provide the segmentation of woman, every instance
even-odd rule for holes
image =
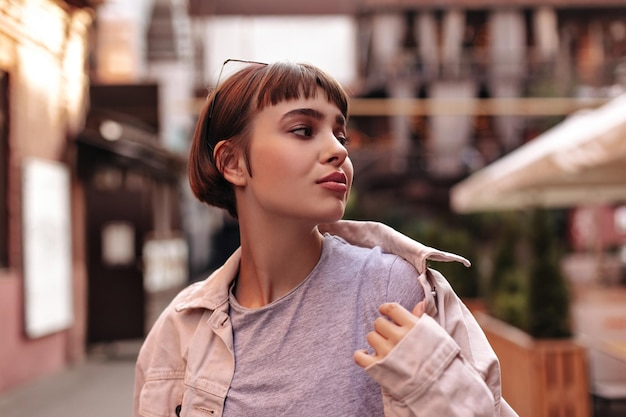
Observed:
[[[193,138],[189,161],[190,186],[200,201],[223,208],[239,220],[241,247],[210,277],[183,290],[155,323],[142,348],[137,363],[134,416],[280,416],[456,416],[500,416],[499,375],[495,357],[474,322],[465,327],[466,310],[450,329],[433,319],[432,274],[425,269],[425,259],[431,255],[448,260],[460,259],[441,252],[420,252],[422,247],[383,225],[354,222],[338,222],[344,214],[354,172],[346,147],[347,96],[338,82],[317,68],[306,64],[276,63],[270,65],[251,63],[219,85],[206,102]],[[452,336],[461,328],[469,328],[457,342]],[[342,236],[321,232],[319,225]]]

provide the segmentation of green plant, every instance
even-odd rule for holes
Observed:
[[[513,212],[494,215],[500,222],[492,272],[486,292],[486,303],[490,314],[525,331],[535,338],[565,338],[571,335],[569,316],[569,293],[560,269],[559,231],[556,227],[555,220],[559,220],[557,213],[538,209],[531,212]]]
[[[531,214],[529,241],[530,256],[529,275],[528,311],[528,332],[535,338],[563,338],[571,336],[571,329],[569,317],[569,295],[567,287],[559,266],[559,257],[560,253],[552,218],[547,210],[536,210]]]
[[[508,268],[500,277],[500,288],[494,292],[489,305],[490,311],[495,317],[523,330],[528,329],[528,295],[527,274],[520,268]]]
[[[493,256],[493,265],[486,290],[486,304],[489,312],[494,316],[510,324],[525,330],[528,322],[527,315],[527,296],[528,292],[526,283],[527,278],[523,265],[519,260],[519,249],[523,234],[520,225],[520,214],[516,212],[492,214],[492,220],[497,222],[498,226],[493,228],[495,232],[495,250]]]
[[[493,266],[491,275],[489,279],[486,293],[489,298],[494,297],[500,292],[506,289],[503,283],[503,277],[507,274],[517,269],[518,262],[516,253],[516,249],[519,244],[519,229],[516,227],[517,223],[517,218],[499,216],[502,222],[499,236],[496,242],[496,248],[494,256]]]

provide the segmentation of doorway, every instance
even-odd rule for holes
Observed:
[[[88,343],[101,343],[129,339],[143,338],[145,334],[145,298],[141,257],[144,238],[151,229],[152,215],[150,187],[141,183],[148,181],[121,169],[112,166],[94,171],[85,193],[86,197],[89,289],[88,294]]]

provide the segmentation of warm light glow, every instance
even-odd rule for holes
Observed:
[[[123,131],[123,127],[117,122],[110,120],[106,120],[101,123],[99,127],[99,131],[102,137],[110,141],[114,141],[119,140],[122,136]]]
[[[24,84],[30,90],[29,94],[24,96],[24,111],[30,121],[27,125],[34,137],[36,132],[44,126],[48,129],[56,127],[62,118],[61,113],[63,100],[62,91],[62,76],[60,63],[50,54],[42,54],[40,49],[27,44],[19,47],[18,51],[20,71],[20,76],[24,78]]]
[[[104,61],[102,64],[102,69],[111,76],[121,76],[132,73],[134,66],[132,57],[125,51],[117,49],[108,49],[103,55]]]
[[[44,45],[54,54],[59,54],[62,50],[65,37],[66,21],[69,17],[64,10],[52,2],[40,0],[30,0],[24,3],[23,8],[22,19],[24,31],[32,39]]]
[[[0,36],[0,65],[6,68],[10,68],[13,64],[14,58],[13,54],[14,52],[12,41],[8,37]]]
[[[65,96],[69,127],[73,130],[77,130],[81,127],[84,114],[88,80],[85,72],[86,52],[86,34],[85,25],[89,24],[81,21],[83,19],[74,19],[71,32],[68,36],[63,64],[65,80],[63,91]]]
[[[19,41],[15,45],[16,76],[22,81],[18,84],[28,90],[28,94],[18,94],[16,99],[26,115],[28,122],[23,125],[28,131],[28,137],[33,139],[44,135],[48,137],[59,128],[67,127],[72,133],[81,128],[84,119],[85,97],[87,92],[86,55],[87,30],[91,23],[91,13],[85,10],[74,10],[70,13],[53,1],[31,0],[23,4],[20,16],[20,26],[15,26],[15,32]]]
[[[138,29],[132,20],[126,19],[100,19],[98,26],[98,38],[97,57],[98,81],[106,83],[135,82],[141,77],[143,53],[138,44],[140,36],[136,32]]]

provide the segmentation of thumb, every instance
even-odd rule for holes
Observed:
[[[418,317],[421,317],[425,311],[425,300],[423,300],[417,304],[416,305],[412,311],[412,314]]]

